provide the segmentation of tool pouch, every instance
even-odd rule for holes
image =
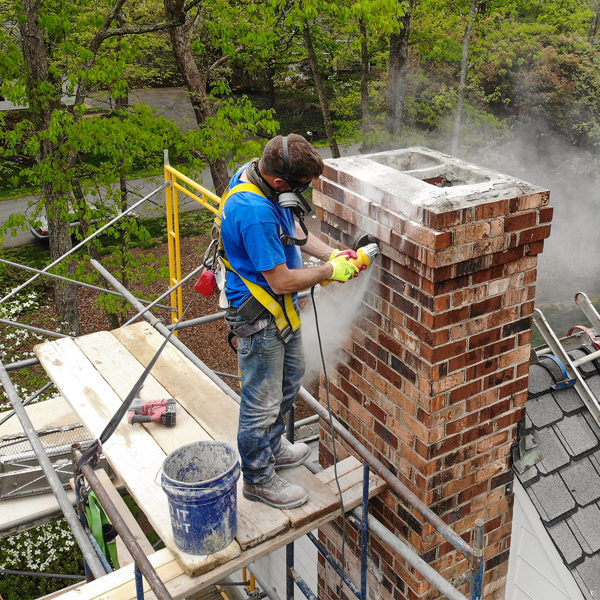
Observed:
[[[201,275],[194,287],[195,291],[206,297],[210,297],[214,291],[217,287],[217,283],[215,273],[205,267],[202,271]]]

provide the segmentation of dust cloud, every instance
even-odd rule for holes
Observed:
[[[599,172],[600,162],[596,154],[577,148],[554,136],[538,133],[534,138],[513,140],[482,156],[467,157],[469,161],[518,178],[550,190],[550,205],[554,207],[551,234],[544,244],[544,250],[539,259],[536,304],[563,302],[572,304],[576,292],[586,292],[592,299],[600,297],[600,183]]]
[[[355,278],[345,283],[334,282],[322,289],[319,285],[315,289],[315,299],[320,337],[326,364],[329,374],[341,360],[341,349],[344,343],[350,336],[352,323],[362,312],[361,304],[371,284],[371,276],[374,267],[369,267]],[[301,313],[303,342],[306,361],[306,368],[305,381],[311,381],[323,370],[313,306],[309,298]]]

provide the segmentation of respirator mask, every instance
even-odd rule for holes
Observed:
[[[282,136],[282,143],[283,173],[274,173],[283,179],[292,189],[288,191],[278,193],[277,201],[281,207],[294,210],[297,217],[299,211],[303,215],[311,212],[311,207],[302,194],[305,191],[310,187],[310,184],[303,184],[295,181],[290,178],[290,167],[288,143],[287,136]]]

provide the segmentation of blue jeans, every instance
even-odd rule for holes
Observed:
[[[271,322],[266,328],[245,338],[238,338],[238,361],[242,376],[242,387],[238,439],[238,447],[241,459],[244,482],[255,484],[265,484],[274,473],[275,455],[279,452],[281,445],[281,437],[285,430],[284,415],[291,409],[300,387],[305,368],[305,362],[300,328],[294,333],[292,338],[286,345],[280,340],[275,322]]]

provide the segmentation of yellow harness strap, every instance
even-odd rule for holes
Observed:
[[[219,246],[223,256],[222,260],[227,270],[236,273],[242,280],[248,288],[253,297],[262,305],[274,316],[276,325],[279,331],[283,334],[286,328],[290,328],[294,332],[301,326],[301,322],[293,304],[292,293],[284,294],[284,307],[267,291],[259,285],[244,278],[235,270],[224,256],[224,250],[221,239]],[[243,183],[235,186],[226,192],[222,199],[219,209],[219,217],[215,218],[219,229],[221,225],[221,216],[225,203],[229,197],[238,192],[251,192],[259,195],[265,197],[261,190],[256,185],[249,183]]]

